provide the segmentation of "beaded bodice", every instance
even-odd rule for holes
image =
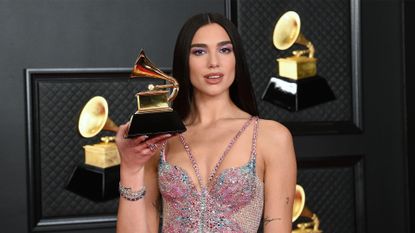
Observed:
[[[244,232],[248,233],[257,232],[259,224],[261,219],[264,199],[263,195],[263,182],[256,176],[256,142],[258,117],[251,117],[243,126],[233,138],[226,148],[210,175],[206,185],[202,185],[199,169],[197,164],[193,157],[192,151],[182,135],[178,135],[188,156],[191,161],[200,186],[200,192],[186,171],[180,167],[169,164],[165,158],[165,146],[161,152],[161,156],[159,168],[159,186],[161,194],[163,198],[163,232],[197,232],[201,233],[214,232]],[[239,137],[245,130],[253,120],[255,122],[252,143],[251,155],[249,161],[244,165],[240,167],[226,169],[217,174],[215,174],[223,160]]]

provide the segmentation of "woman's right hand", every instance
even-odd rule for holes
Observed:
[[[138,174],[145,164],[159,149],[158,149],[163,142],[173,136],[170,134],[164,134],[160,135],[150,138],[147,136],[139,136],[135,138],[125,138],[128,128],[128,123],[127,123],[120,126],[117,132],[115,141],[120,154],[121,164],[122,173],[129,176],[133,176]]]

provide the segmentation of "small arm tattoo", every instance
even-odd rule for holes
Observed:
[[[289,202],[289,197],[286,197],[286,203],[288,206]]]
[[[264,217],[264,221],[263,219],[264,223],[264,225],[266,225],[271,222],[273,221],[277,221],[275,220],[279,221],[282,219],[280,218],[274,218]]]

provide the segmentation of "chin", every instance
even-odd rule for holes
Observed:
[[[210,88],[208,89],[197,89],[197,92],[201,94],[201,95],[214,97],[224,95],[229,95],[229,88]]]

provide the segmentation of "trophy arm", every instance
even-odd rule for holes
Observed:
[[[155,92],[159,90],[168,88],[172,88],[172,90],[168,98],[167,99],[168,102],[172,102],[176,97],[178,93],[179,89],[179,85],[175,79],[171,79],[167,80],[166,78],[167,81],[171,81],[172,83],[173,84],[160,85],[156,85],[150,84],[148,87],[149,91],[151,92]]]
[[[310,40],[309,40],[301,33],[300,33],[297,39],[296,43],[306,46],[308,49],[309,50],[305,50],[299,51],[300,55],[301,55],[308,52],[308,56],[309,58],[313,58],[315,53],[315,49],[313,45]]]
[[[179,86],[177,82],[175,83],[177,84],[173,84],[174,86],[170,95],[168,98],[168,102],[172,102],[176,97],[178,93],[179,89]]]
[[[165,74],[164,72],[160,71],[162,73],[158,73],[162,76],[161,78],[172,84],[162,85],[157,85],[153,88],[155,89],[168,88],[172,88],[172,90],[167,100],[168,102],[172,102],[176,97],[178,93],[179,89],[179,85],[177,81],[177,80],[172,77]]]

